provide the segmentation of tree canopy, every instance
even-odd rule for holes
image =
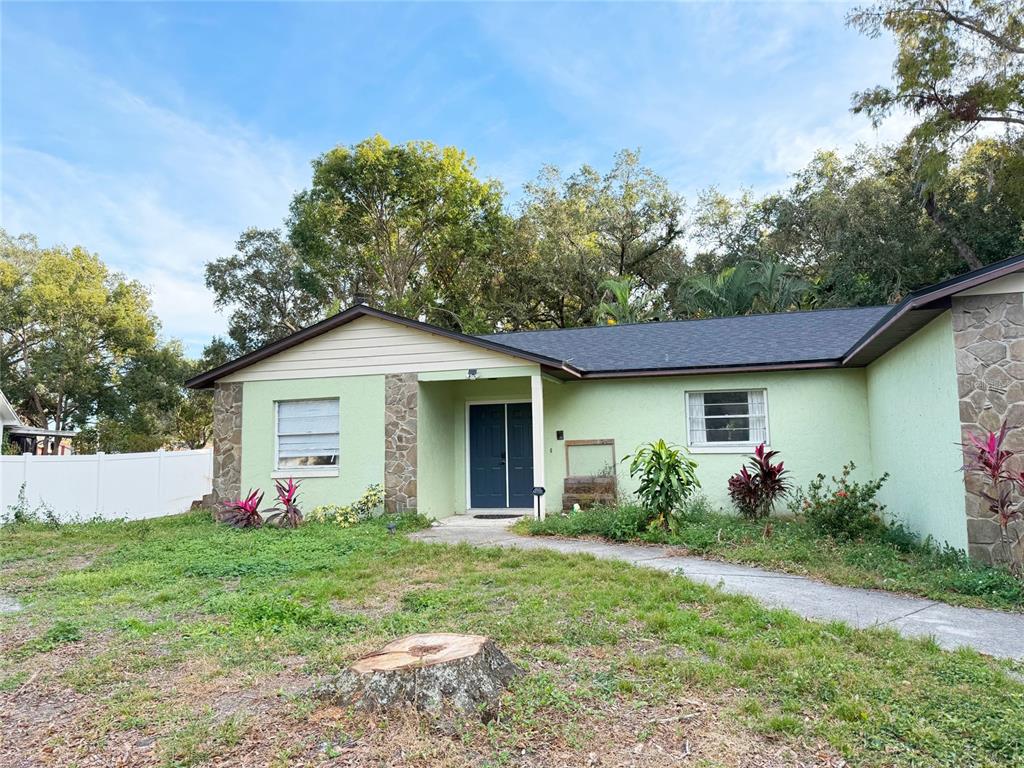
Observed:
[[[487,329],[489,323],[482,313],[484,291],[499,264],[508,224],[502,208],[503,193],[499,183],[477,179],[475,164],[462,150],[421,141],[395,145],[378,135],[350,147],[338,146],[314,160],[312,185],[294,197],[289,224],[291,241],[303,256],[300,284],[325,306],[363,300],[403,315],[422,317],[439,326],[468,331]]]
[[[921,118],[909,138],[924,145],[946,147],[952,142],[970,137],[981,124],[996,124],[1019,133],[1024,126],[1024,4],[1019,0],[881,0],[873,5],[856,9],[848,16],[852,26],[873,37],[888,31],[897,43],[897,56],[893,69],[895,83],[891,86],[876,86],[853,95],[853,111],[865,113],[877,124],[897,109],[905,109]]]
[[[282,229],[251,228],[241,233],[233,250],[207,264],[204,277],[218,308],[228,314],[227,336],[213,338],[199,360],[188,360],[176,341],[162,341],[145,288],[112,271],[84,247],[41,248],[33,238],[0,234],[0,381],[23,417],[37,426],[81,429],[83,447],[139,451],[165,444],[201,447],[210,439],[210,393],[183,391],[185,378],[302,328],[357,301],[466,333],[891,303],[915,289],[1024,251],[1024,0],[879,0],[848,15],[848,23],[871,37],[890,33],[896,41],[893,84],[869,87],[853,95],[852,110],[877,124],[899,110],[915,115],[916,125],[899,145],[838,151],[823,147],[779,190],[764,195],[706,187],[690,204],[633,149],[616,153],[606,169],[543,167],[513,206],[499,182],[479,177],[475,161],[459,148],[419,140],[394,145],[379,134],[349,146],[337,146],[314,159],[309,187],[295,194]]]
[[[97,256],[80,247],[41,248],[32,236],[13,237],[0,229],[0,378],[6,395],[26,422],[40,428],[85,430],[93,445],[110,450],[150,450],[172,439],[171,417],[181,398],[181,380],[187,364],[178,342],[161,343],[158,338],[159,324],[153,313],[144,287],[109,270]]]
[[[235,353],[246,353],[264,344],[292,333],[320,318],[324,312],[324,300],[301,285],[299,274],[304,267],[295,249],[278,231],[252,228],[242,233],[235,246],[235,253],[209,262],[205,269],[206,285],[214,294],[216,307],[230,310],[228,332]]]

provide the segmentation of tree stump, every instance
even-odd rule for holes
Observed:
[[[500,696],[514,678],[523,674],[490,639],[484,636],[437,633],[412,635],[391,642],[378,651],[356,661],[350,668],[315,690],[315,694],[336,704],[347,705],[369,711],[389,710],[404,705],[411,705],[422,711],[437,712],[449,705],[462,711],[479,714],[485,723],[496,717]]]

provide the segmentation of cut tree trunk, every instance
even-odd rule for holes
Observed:
[[[523,674],[490,639],[485,636],[437,633],[413,635],[395,640],[376,652],[358,660],[350,668],[315,690],[315,694],[336,703],[370,711],[389,710],[406,704],[427,712],[438,712],[448,705],[462,711],[478,714],[486,722],[496,718],[500,696],[514,678]]]

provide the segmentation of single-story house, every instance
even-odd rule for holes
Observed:
[[[14,446],[19,453],[31,453],[69,454],[73,452],[69,440],[77,433],[70,430],[55,430],[39,428],[24,424],[4,394],[0,390],[0,443],[8,443]]]
[[[372,484],[384,484],[388,509],[415,509],[434,517],[498,510],[561,510],[567,477],[616,474],[620,494],[635,490],[621,458],[658,437],[687,447],[697,461],[702,490],[714,504],[728,508],[726,482],[760,441],[780,451],[796,482],[804,485],[820,472],[831,476],[852,460],[861,478],[890,474],[881,494],[891,516],[914,530],[986,561],[999,556],[998,525],[960,472],[964,431],[994,429],[1004,420],[1024,426],[1024,254],[912,293],[897,305],[467,336],[360,304],[189,380],[189,388],[214,388],[214,493],[220,498],[235,497],[252,487],[271,491],[274,478],[301,477],[304,506],[351,502]]]

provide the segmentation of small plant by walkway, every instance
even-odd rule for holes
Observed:
[[[979,565],[956,551],[939,551],[914,541],[898,528],[855,539],[838,539],[823,535],[804,520],[790,517],[772,517],[770,524],[712,512],[701,498],[689,503],[674,532],[646,528],[647,512],[634,505],[586,510],[550,516],[544,521],[522,521],[515,530],[535,535],[596,536],[613,541],[640,541],[678,546],[681,553],[707,557],[808,576],[839,585],[874,588],[922,596],[956,605],[1024,611],[1024,584],[1006,569]]]

